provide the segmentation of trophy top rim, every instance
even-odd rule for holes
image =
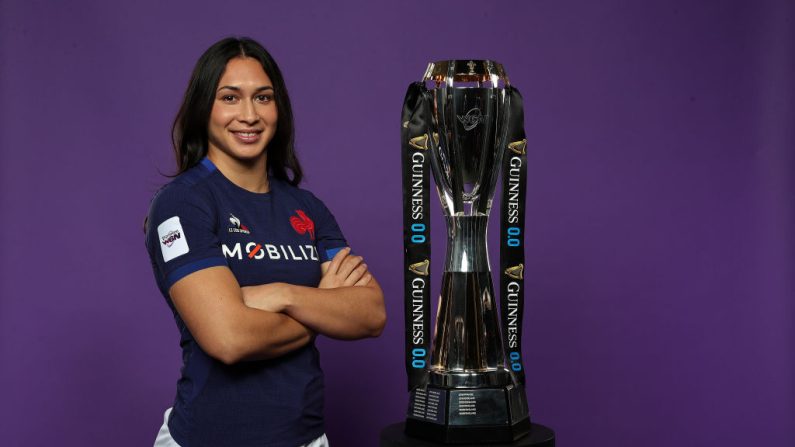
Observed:
[[[502,64],[493,60],[483,59],[454,59],[450,60],[443,60],[429,63],[422,81],[433,81],[438,83],[463,82],[491,82],[496,86],[500,80],[507,86],[510,82]]]

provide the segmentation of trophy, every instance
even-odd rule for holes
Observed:
[[[406,366],[409,378],[410,401],[406,423],[406,435],[442,443],[478,443],[513,442],[531,431],[520,345],[523,304],[523,247],[526,162],[522,102],[518,91],[511,87],[502,65],[488,60],[448,60],[429,64],[422,81],[411,84],[407,93],[402,116],[405,278]],[[432,171],[447,225],[447,251],[433,337],[430,332],[430,257],[429,180]],[[502,294],[498,313],[487,250],[487,228],[496,182],[502,171],[500,286]]]

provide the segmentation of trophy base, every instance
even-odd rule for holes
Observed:
[[[550,429],[542,425],[533,423],[531,426],[529,434],[516,441],[508,443],[464,444],[459,444],[455,447],[555,447],[555,433]],[[421,440],[416,438],[405,435],[405,423],[397,423],[386,427],[380,432],[380,438],[379,447],[439,447],[445,445],[437,442]]]
[[[509,443],[521,438],[530,432],[531,426],[523,388],[511,384],[503,387],[475,388],[447,388],[430,386],[414,389],[411,393],[408,416],[405,429],[407,435],[444,444],[485,443]]]
[[[410,436],[443,444],[457,444],[512,443],[529,433],[531,428],[531,421],[527,418],[510,426],[459,426],[441,425],[410,419],[406,421],[405,433]]]

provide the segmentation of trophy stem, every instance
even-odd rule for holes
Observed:
[[[489,217],[485,215],[463,215],[459,216],[446,216],[446,222],[448,231],[447,250],[446,262],[444,272],[477,272],[490,273],[490,268],[488,256],[486,235]]]
[[[451,216],[447,217],[448,231],[448,250],[437,314],[435,335],[431,360],[432,376],[449,375],[473,377],[468,373],[480,373],[475,377],[492,382],[504,382],[510,379],[504,372],[504,354],[498,320],[494,291],[489,266],[486,238],[488,216],[478,216]],[[490,374],[500,376],[502,380],[486,377]],[[450,377],[440,380],[450,383]]]

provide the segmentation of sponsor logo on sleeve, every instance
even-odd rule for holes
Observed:
[[[161,251],[164,261],[167,262],[173,259],[189,252],[188,244],[178,216],[173,216],[160,224],[157,228]]]

